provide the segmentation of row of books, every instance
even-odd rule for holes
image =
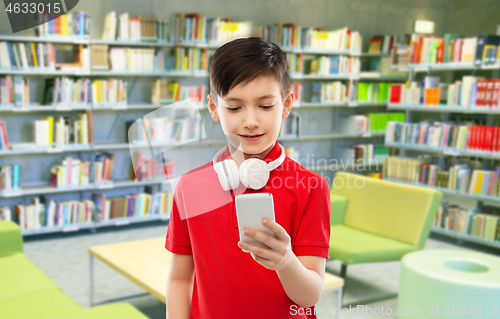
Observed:
[[[160,104],[172,102],[177,94],[178,88],[175,84],[177,82],[170,82],[166,79],[157,79],[153,80],[151,88],[152,88],[152,104],[156,105],[160,105]]]
[[[411,62],[410,57],[410,48],[409,44],[395,44],[391,52],[391,65],[393,66],[397,66],[397,68],[402,69],[406,68]]]
[[[97,153],[92,156],[92,161],[83,161],[77,158],[67,157],[62,158],[61,163],[51,167],[51,171],[50,186],[56,188],[63,187],[84,186],[94,184],[99,184],[109,182],[113,180],[112,175],[114,167],[114,155],[110,153]]]
[[[0,106],[5,106],[14,105],[18,106],[30,103],[29,102],[30,90],[30,81],[27,77],[26,79],[20,76],[10,76],[0,77]]]
[[[42,119],[34,121],[34,131],[35,146],[40,147],[56,145],[58,146],[69,145],[76,145],[93,143],[92,132],[91,113],[79,113],[76,118],[72,116],[68,116],[55,118],[51,116],[42,117]]]
[[[171,211],[173,203],[173,193],[169,191],[170,192],[161,192],[155,193],[151,192],[132,194],[122,197],[109,198],[104,194],[93,194],[93,201],[95,202],[96,216],[96,221],[105,221],[119,218],[130,217],[138,217],[148,215],[163,214]]]
[[[172,192],[160,192],[156,193],[143,193],[131,194],[125,197],[107,198],[102,194],[93,194],[91,200],[57,202],[49,199],[43,196],[33,198],[30,205],[21,204],[15,205],[13,212],[9,206],[0,207],[0,220],[8,220],[17,222],[22,230],[35,229],[39,229],[47,227],[77,225],[83,223],[88,223],[109,220],[126,217],[138,217],[152,215],[164,214],[171,211],[173,198]]]
[[[359,164],[368,163],[385,159],[390,153],[390,149],[384,146],[384,144],[358,144],[354,146],[354,162]]]
[[[405,118],[405,113],[397,112],[393,112],[389,113],[373,113],[353,115],[346,118],[341,118],[339,122],[340,130],[342,132],[350,134],[359,134],[376,133],[385,132],[388,124],[393,121],[404,122]]]
[[[354,159],[355,163],[365,163],[374,160],[374,148],[375,150],[374,144],[359,144],[354,146]]]
[[[63,63],[56,63],[57,50],[55,45],[50,43],[0,42],[0,68],[11,70],[26,70],[33,69],[46,70],[75,71],[88,70],[90,66],[89,48],[82,45],[73,46],[73,62]]]
[[[286,53],[286,58],[288,62],[289,66],[289,70],[290,74],[303,74],[304,70],[304,63],[303,54],[301,53],[295,54],[297,53]]]
[[[39,16],[40,21],[41,23],[36,30],[39,37],[64,36],[88,38],[90,34],[91,18],[89,14],[82,12],[78,12],[63,14],[55,18],[55,14],[50,14],[45,12]],[[62,9],[61,7],[61,13],[63,13]]]
[[[114,156],[109,153],[98,153],[93,155],[91,162],[69,157],[65,157],[61,160],[61,164],[51,167],[51,174],[50,187],[82,186],[94,184],[100,184],[112,181],[112,176],[114,160]],[[137,180],[142,181],[156,179],[159,177],[158,163],[152,159],[148,160],[146,154],[138,152],[132,156],[136,156],[136,162],[141,164],[137,172],[131,171],[131,180]],[[20,182],[21,166],[15,164],[14,165],[0,166],[0,190],[14,190],[21,187]],[[174,172],[175,161],[168,160],[161,165],[165,177],[171,176]]]
[[[473,63],[477,65],[488,64],[495,64],[500,57],[500,36],[494,35],[481,35],[477,37],[472,37],[466,38],[462,35],[458,34],[445,34],[443,38],[432,36],[425,36],[412,33],[410,45],[396,45],[393,54],[393,64],[405,65],[410,64],[430,64],[453,63]]]
[[[20,166],[15,164],[15,165],[0,166],[0,190],[8,190],[15,189],[20,187]]]
[[[18,70],[32,68],[41,68],[56,69],[56,46],[50,43],[41,43],[5,42],[0,42],[0,68],[5,69]]]
[[[310,63],[307,71],[307,75],[333,75],[340,74],[338,75],[351,74],[358,74],[360,71],[360,62],[359,58],[355,57],[342,56],[336,55],[332,55],[328,56],[324,56],[316,57],[309,61]]]
[[[162,71],[191,71],[206,72],[208,69],[208,48],[184,48],[162,49],[150,49],[122,48],[114,47],[109,50],[107,45],[91,45],[92,61],[92,69],[98,71],[108,70],[119,71],[147,72]]]
[[[0,118],[0,150],[3,149],[8,149],[10,146],[9,141],[9,137],[7,134],[7,126],[4,120],[3,122]]]
[[[154,105],[158,105],[171,102],[182,101],[189,99],[198,102],[203,102],[206,97],[205,95],[206,89],[206,85],[193,86],[183,85],[178,82],[170,82],[165,79],[160,79],[152,81],[152,102]]]
[[[124,13],[117,17],[116,12],[111,12],[106,15],[102,37],[103,40],[135,41],[154,42],[171,42],[175,43],[184,42],[224,42],[241,37],[246,37],[250,36],[251,28],[251,22],[233,22],[228,18],[207,18],[196,13],[187,14],[183,13],[176,14],[166,21],[159,21],[155,16],[146,16],[130,17],[128,13]]]
[[[139,16],[131,17],[128,13],[124,13],[117,17],[116,12],[112,11],[107,14],[105,18],[102,39],[105,40],[113,40],[117,39],[121,41],[159,41],[159,30],[160,26],[158,21],[155,17],[149,16]]]
[[[150,72],[154,71],[156,67],[155,62],[156,58],[154,49],[119,48],[114,47],[109,50],[109,57],[110,65],[109,69],[115,71],[123,71],[127,70],[137,72],[142,71],[146,72]]]
[[[198,102],[204,102],[206,88],[205,85],[193,86],[184,86],[178,82],[171,82],[166,79],[157,79],[152,81],[152,104],[157,105],[190,99],[192,99]]]
[[[426,122],[420,123],[390,123],[386,132],[386,142],[394,142],[412,145],[421,145],[446,149],[451,148],[464,151],[479,151],[492,153],[496,153],[500,152],[500,127],[496,126],[482,125],[457,125],[449,123],[437,122],[432,123]]]
[[[475,126],[460,125],[456,125],[448,123],[439,122],[405,123],[390,122],[387,127],[385,139],[386,143],[401,143],[411,145],[422,145],[432,147],[450,148],[463,150],[469,146],[472,147],[476,144],[468,134],[469,130]],[[468,136],[471,141],[469,145]]]
[[[500,166],[495,167],[495,170],[482,168],[480,162],[462,161],[457,163],[445,164],[434,163],[432,159],[418,159],[398,157],[389,157],[387,163],[386,177],[397,179],[413,183],[420,183],[435,187],[448,189],[463,194],[478,195],[496,197],[500,197]]]
[[[110,104],[127,104],[127,81],[116,79],[108,79],[92,80],[85,78],[58,77],[54,79],[46,79],[42,104],[44,105],[69,105],[82,106],[92,104],[96,106],[100,106]],[[157,79],[152,81],[152,104],[157,105],[194,98],[197,101],[202,102],[205,97],[206,88],[205,85],[193,86],[184,86],[177,82],[171,82],[165,79]],[[7,76],[0,79],[0,106],[7,106],[13,105],[20,106],[25,106],[30,104],[29,97],[30,93],[29,84],[29,79],[18,76]]]
[[[487,109],[497,109],[500,105],[500,80],[487,80],[481,77],[475,76],[464,76],[461,81],[456,81],[452,84],[440,83],[440,78],[433,76],[426,76],[419,82],[412,81],[405,84],[394,84],[390,90],[390,104],[431,105],[442,105],[468,107],[479,107]]]
[[[86,105],[91,102],[95,104],[104,103],[118,103],[126,101],[126,90],[124,81],[112,79],[106,80],[96,80],[92,81],[92,96],[90,93],[91,83],[90,79],[82,78],[78,79],[66,77],[60,77],[53,79],[47,79],[45,83],[43,102],[46,105]],[[29,86],[29,79],[18,76],[8,76],[0,79],[0,105],[4,106],[13,105],[20,106],[29,104],[30,89]]]
[[[9,142],[9,140],[7,132],[6,123],[0,119],[0,150],[3,149],[7,149],[10,147]]]
[[[91,89],[91,100],[92,104],[97,106],[101,105],[114,104],[127,104],[127,81],[122,79],[113,79],[108,79],[92,80]]]
[[[131,155],[133,158],[133,162],[137,164],[138,168],[134,171],[134,167],[131,167],[130,176],[131,180],[137,180],[142,181],[159,179],[160,173],[159,168],[162,167],[162,175],[167,178],[173,176],[175,167],[175,161],[170,159],[165,159],[165,162],[160,164],[153,158],[149,158],[145,153],[139,152],[135,152]]]
[[[387,103],[389,99],[389,92],[392,84],[384,82],[357,82],[357,101],[360,103]]]
[[[91,80],[87,78],[58,77],[54,79],[46,79],[45,84],[43,103],[45,105],[85,105],[89,104],[91,100],[90,97]],[[29,102],[25,104],[29,104]]]
[[[467,235],[479,237],[488,241],[495,241],[500,242],[500,213],[497,207],[484,207],[480,209],[465,209],[461,208],[456,205],[451,205],[447,203],[442,203],[439,208],[434,220],[433,226],[461,233]]]
[[[84,78],[56,77],[58,78],[48,79],[45,82],[44,94],[42,103],[45,105],[87,105],[91,103],[96,106],[113,103],[114,104],[126,103],[127,97],[126,81],[121,79],[106,79],[92,80]],[[28,78],[24,78],[20,76],[7,76],[0,79],[0,105],[5,106],[14,105],[18,106],[29,105],[30,89],[30,82]]]
[[[475,97],[475,101],[474,106],[484,108],[497,109],[500,105],[500,79],[491,80],[487,79],[478,79],[477,84],[475,83],[472,89],[474,93],[470,93]]]
[[[368,54],[387,54],[391,52],[395,44],[409,44],[410,40],[410,34],[399,34],[397,35],[381,35],[373,36],[370,40],[368,50]]]
[[[430,186],[444,188],[457,191],[462,194],[467,194],[470,188],[471,172],[475,169],[479,169],[478,164],[470,161],[464,160],[458,163],[450,163],[446,165],[433,164],[434,158],[425,157],[419,158],[395,157],[391,156],[386,159],[383,167],[384,173],[384,177],[400,180],[412,183],[418,183],[425,184]],[[472,184],[474,190],[476,185]]]
[[[22,230],[35,229],[39,229],[45,227],[62,226],[90,222],[94,221],[92,216],[95,204],[90,200],[57,202],[52,200],[48,200],[43,196],[40,198],[36,197],[32,199],[31,204],[19,204],[14,206],[14,214],[8,206],[1,209],[4,219],[17,222]]]
[[[190,19],[185,19],[186,23],[182,24],[181,20],[188,16],[179,15],[175,16],[173,22],[175,23],[171,29],[172,35],[172,39],[176,42],[205,41],[219,43],[224,43],[239,38],[245,38],[250,36],[251,32],[252,23],[248,21],[236,22],[233,21],[229,18],[213,18],[199,17],[199,21],[196,13],[192,15]],[[198,22],[199,28],[195,27]]]
[[[335,50],[346,50],[361,51],[362,38],[359,32],[352,31],[346,28],[330,31],[324,31],[320,28],[307,27],[303,28],[292,23],[261,26],[254,26],[250,21],[235,22],[228,18],[208,18],[197,13],[191,13],[187,14],[181,13],[173,15],[169,21],[160,21],[155,17],[130,17],[128,13],[123,13],[118,18],[115,12],[111,12],[106,15],[102,39],[108,40],[168,42],[178,43],[183,42],[216,42],[221,43],[242,37],[257,36],[285,47],[293,47],[316,48]]]
[[[282,123],[279,134],[280,137],[298,137],[300,134],[300,116],[294,113],[290,113],[288,117],[282,120]]]
[[[312,87],[311,103],[321,103],[342,102],[346,102],[347,86],[339,80],[334,82],[313,82]]]
[[[310,48],[332,50],[342,50],[361,51],[362,43],[362,37],[359,32],[353,31],[346,27],[331,31],[325,31],[321,28],[305,27],[297,26],[293,23],[277,24],[265,26],[252,26],[252,36],[260,37],[266,40],[277,44],[284,47]]]
[[[188,116],[180,117],[180,116],[173,119],[166,117],[152,117],[144,118],[140,124],[133,124],[137,121],[126,121],[126,139],[131,143],[146,143],[149,139],[149,142],[164,143],[184,142],[194,139],[200,139],[202,136],[202,127],[201,118],[198,116]],[[145,132],[145,130],[147,130],[147,137]],[[145,126],[144,129],[142,122]]]

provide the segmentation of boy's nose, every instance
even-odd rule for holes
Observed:
[[[253,113],[252,115],[250,111],[249,114],[248,112],[244,121],[244,127],[251,129],[258,127],[259,123],[257,118]]]

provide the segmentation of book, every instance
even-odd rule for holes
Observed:
[[[104,27],[101,39],[104,40],[115,40],[116,38],[116,28],[117,22],[116,17],[116,13],[117,12],[113,11],[106,14],[104,23]]]
[[[500,44],[500,36],[494,35],[481,35],[477,37],[477,44],[475,49],[474,64],[476,65],[480,65],[484,63],[482,62],[490,62],[489,60],[489,56],[483,54],[487,52],[486,51],[485,48],[490,47],[498,47]],[[488,60],[486,60],[486,57],[488,57]]]

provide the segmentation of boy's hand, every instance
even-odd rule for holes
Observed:
[[[244,234],[261,242],[271,248],[264,248],[250,244],[241,240],[238,242],[238,246],[243,249],[250,251],[254,260],[268,269],[273,270],[279,270],[284,269],[293,258],[292,258],[294,254],[291,248],[291,242],[290,237],[286,231],[281,225],[269,220],[263,219],[262,223],[274,232],[277,238],[275,238],[263,232],[253,229],[245,229]]]

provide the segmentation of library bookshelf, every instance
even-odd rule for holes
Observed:
[[[485,106],[476,106],[446,105],[442,104],[438,105],[394,103],[388,102],[388,110],[405,111],[407,122],[412,122],[412,115],[418,116],[420,121],[428,117],[441,119],[446,121],[452,115],[458,115],[483,116],[486,123],[493,123],[494,118],[500,114],[500,109],[492,108]],[[408,72],[408,81],[414,81],[417,75],[430,76],[441,74],[453,74],[459,72],[475,75],[477,71],[491,72],[491,76],[486,77],[490,79],[499,79],[500,59],[493,63],[482,63],[464,62],[428,64],[410,64],[403,66],[391,66],[392,69]],[[393,148],[399,148],[403,156],[409,156],[409,152],[420,154],[431,154],[442,157],[465,158],[488,160],[500,160],[500,152],[495,152],[466,149],[459,149],[448,147],[437,147],[425,145],[390,142],[385,141],[385,146]],[[482,207],[484,202],[496,206],[500,205],[500,197],[471,193],[462,193],[457,190],[433,186],[422,183],[412,183],[397,179],[384,177],[384,179],[395,182],[414,185],[436,189],[449,196],[452,203],[454,198],[458,200],[466,200],[476,202],[477,207]],[[478,236],[434,226],[431,231],[445,236],[496,248],[500,248],[500,240],[488,240]]]
[[[176,78],[208,81],[208,73],[195,71],[169,72],[165,71],[141,72],[83,69],[68,70],[29,68],[20,70],[14,69],[0,69],[0,75],[18,75],[40,79],[60,76],[98,78],[106,77],[117,78]],[[166,180],[158,179],[139,181],[121,179],[106,183],[67,187],[50,187],[45,185],[27,186],[9,190],[0,190],[0,201],[25,198],[38,195],[49,195],[107,191],[148,186],[156,186],[164,188]],[[42,105],[30,103],[19,106],[0,105],[0,114],[11,114],[19,116],[31,116],[41,114],[55,114],[88,111],[92,111],[92,117],[99,117],[100,112],[124,113],[156,110],[162,106],[147,103],[104,105]],[[179,43],[153,42],[113,41],[74,37],[46,37],[10,36],[2,35],[0,41],[46,43],[78,46],[105,45],[112,47],[159,48],[206,48],[214,51],[224,43],[205,42]],[[148,149],[148,144],[134,144],[130,147],[128,143],[104,143],[100,141],[83,145],[76,145],[41,147],[18,147],[0,150],[0,160],[11,161],[13,156],[39,156],[65,154],[82,154],[100,151],[126,151],[130,149]],[[59,226],[23,229],[22,234],[26,236],[60,232],[65,233],[87,229],[93,231],[100,227],[118,226],[151,221],[169,221],[169,211],[165,213],[72,224]],[[278,142],[297,143],[309,141],[360,140],[382,139],[384,132],[375,133],[349,134],[339,132],[321,133],[279,137]],[[387,103],[366,103],[351,100],[344,102],[329,102],[315,103],[298,101],[293,110],[295,112],[330,110],[335,110],[343,108],[362,109],[366,107],[385,108]],[[400,78],[373,75],[363,76],[358,72],[351,74],[329,75],[316,75],[297,74],[291,75],[291,80],[304,81],[398,81]],[[328,50],[308,48],[282,47],[284,52],[313,56],[320,55],[339,55],[357,58],[363,56],[362,52],[347,50]],[[200,146],[207,146],[208,142],[190,143],[182,142],[163,145],[171,148],[179,145]],[[223,146],[226,142],[222,138],[209,141],[215,145]],[[332,171],[326,166],[316,167],[308,166],[318,171]],[[207,109],[200,109],[201,113],[206,113]]]

